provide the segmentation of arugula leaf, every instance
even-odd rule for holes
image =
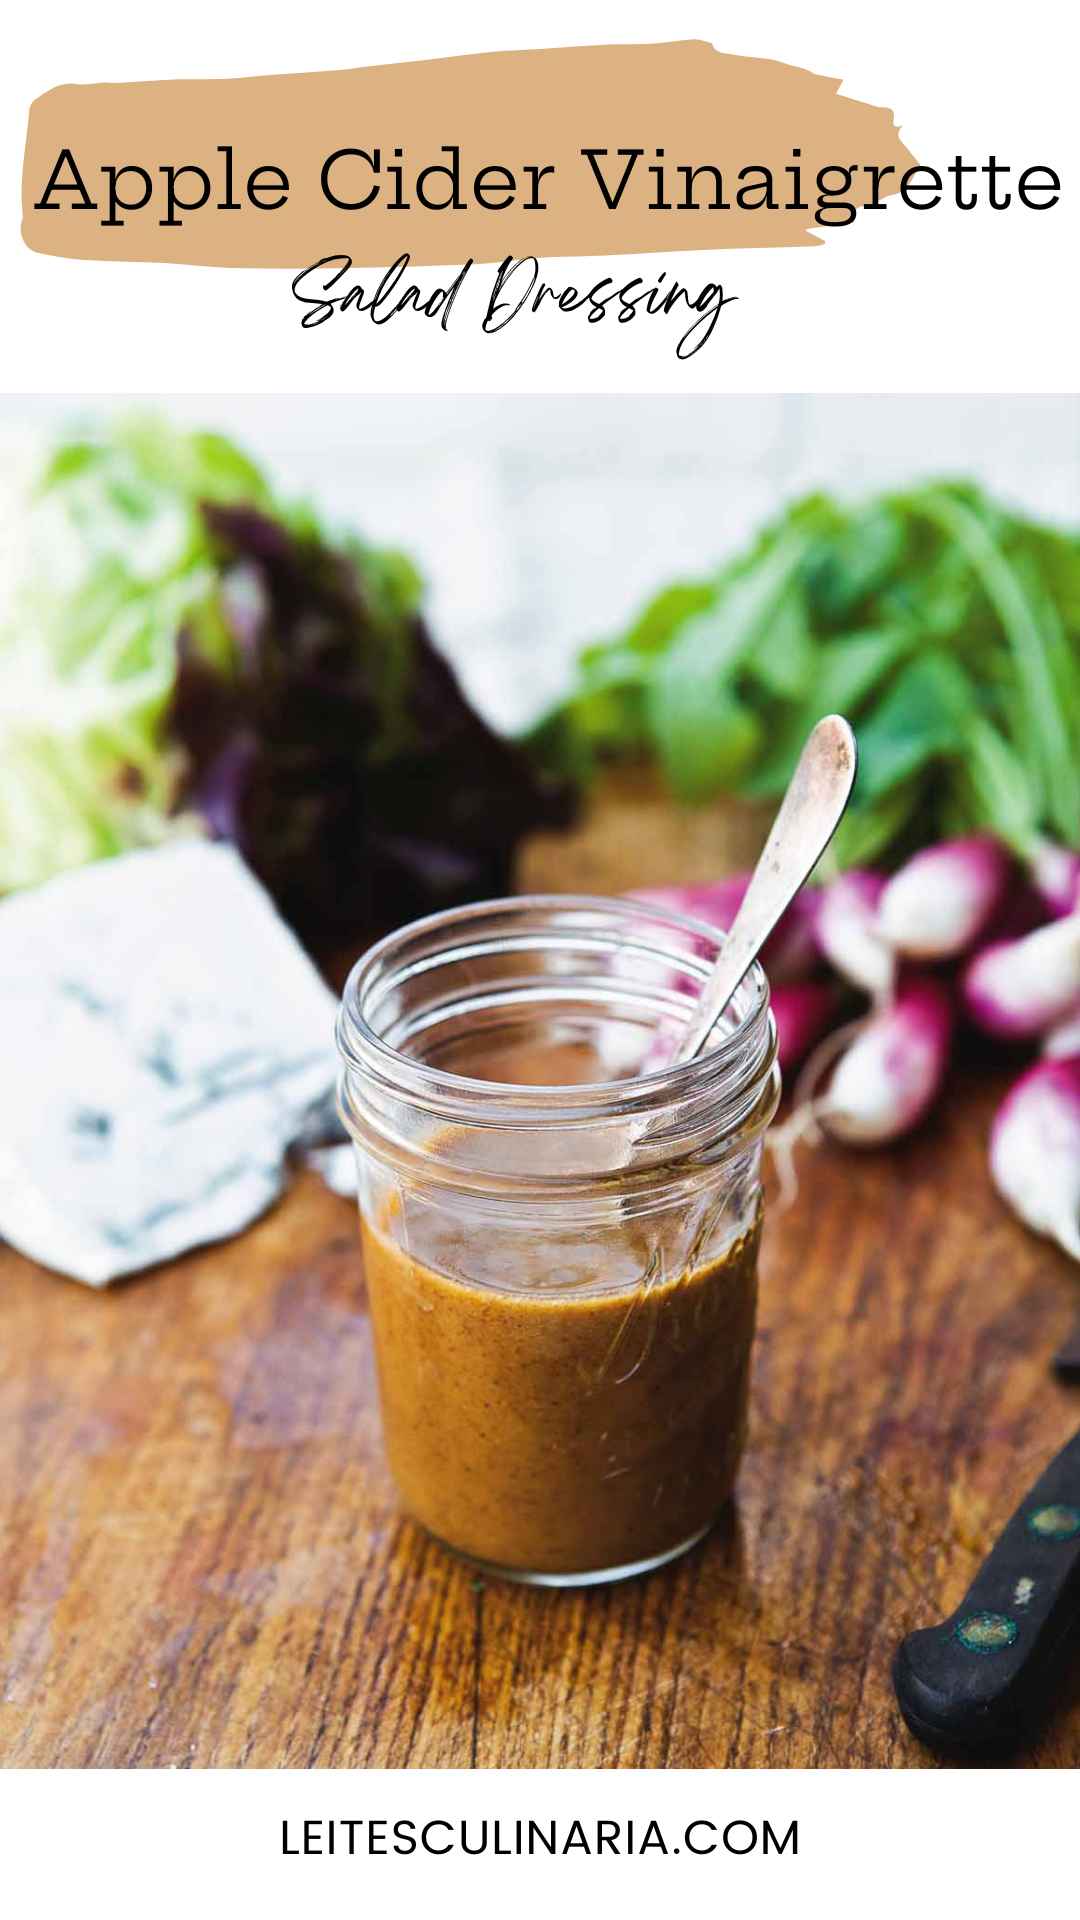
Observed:
[[[751,565],[730,579],[711,608],[690,620],[660,657],[646,690],[646,717],[673,790],[683,798],[697,798],[737,782],[748,769],[763,736],[754,714],[736,697],[733,674],[764,643],[780,615],[812,536],[793,526],[785,530]]]
[[[925,805],[924,787],[919,781],[899,785],[888,795],[869,805],[856,793],[831,843],[818,867],[818,876],[823,880],[848,867],[874,864],[890,849],[899,845],[905,850],[918,843],[918,836],[910,832],[912,821],[918,821]]]
[[[962,669],[944,652],[926,650],[908,664],[897,677],[876,708],[866,716],[859,729],[861,798],[864,804],[892,791],[933,763],[959,754],[963,749],[962,726],[971,704],[971,687]]]
[[[867,601],[892,575],[904,552],[905,532],[903,519],[889,500],[876,500],[849,517],[830,542],[821,545],[807,571],[807,582],[816,617],[828,625],[856,618]]]
[[[961,780],[957,790],[958,822],[966,829],[987,825],[1020,855],[1031,847],[1036,836],[1040,810],[1040,786],[1022,757],[993,723],[977,716],[968,723],[961,765]]]
[[[709,608],[717,595],[715,585],[710,582],[677,583],[665,589],[648,604],[629,630],[623,643],[626,648],[648,653],[665,647],[685,621]]]
[[[676,795],[699,800],[726,790],[757,800],[779,797],[810,728],[824,712],[843,711],[858,725],[861,771],[855,800],[833,850],[833,863],[893,856],[956,825],[997,832],[1020,851],[1041,831],[1080,847],[1080,542],[1074,534],[1028,522],[965,482],[937,481],[849,508],[818,494],[796,503],[697,590],[686,581],[656,597],[627,635],[583,654],[576,688],[536,734],[536,750],[582,773],[609,755],[655,753]]]
[[[817,643],[811,687],[801,700],[776,713],[768,743],[741,787],[745,797],[753,799],[779,798],[783,793],[792,768],[811,729],[826,714],[839,711],[855,721],[872,693],[879,687],[895,666],[921,644],[915,629],[885,628]]]
[[[1057,695],[1051,661],[1053,642],[1039,597],[1031,591],[1023,566],[1014,562],[986,519],[958,495],[942,489],[926,493],[920,510],[944,527],[966,555],[996,613],[1013,655],[1017,685],[1026,710],[1028,758],[1045,769],[1044,798],[1048,820],[1070,841],[1080,835],[1080,771]]]
[[[796,577],[790,580],[754,647],[745,657],[744,672],[756,681],[769,693],[788,699],[796,699],[807,691],[817,667],[817,649],[808,623],[806,597],[800,580]]]
[[[738,787],[761,746],[761,721],[723,686],[716,686],[705,704],[693,681],[675,679],[666,686],[663,702],[651,714],[652,732],[673,793],[681,800],[690,802],[702,799],[719,790]]]

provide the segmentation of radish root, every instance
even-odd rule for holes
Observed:
[[[822,1141],[821,1120],[827,1117],[830,1107],[828,1097],[819,1093],[824,1077],[840,1055],[866,1027],[873,1015],[868,1013],[842,1025],[823,1038],[811,1053],[796,1080],[791,1113],[781,1125],[770,1128],[765,1143],[774,1164],[779,1184],[777,1204],[780,1211],[788,1211],[798,1197],[799,1184],[794,1150],[804,1140],[816,1148]]]

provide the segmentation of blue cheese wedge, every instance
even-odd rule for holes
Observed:
[[[0,1235],[36,1261],[95,1287],[240,1230],[265,1210],[282,1189],[287,1148],[304,1134],[307,1117],[331,1098],[336,1069],[333,1029],[336,1001],[261,887],[232,848],[193,840],[103,861],[0,903],[0,1041],[4,1066],[0,1121]]]
[[[340,1196],[356,1199],[358,1192],[358,1185],[355,1152],[350,1142],[310,1149],[302,1155],[305,1166],[311,1167],[331,1190]]]

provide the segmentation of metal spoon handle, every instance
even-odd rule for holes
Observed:
[[[696,1011],[673,1059],[674,1066],[691,1060],[703,1049],[720,1016],[770,933],[808,877],[832,837],[846,807],[854,783],[857,761],[856,739],[848,722],[836,714],[822,719],[812,730],[793,774],[770,833],[714,969],[704,987]]]

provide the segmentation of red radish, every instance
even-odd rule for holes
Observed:
[[[813,889],[802,889],[763,946],[760,960],[772,984],[804,978],[812,970],[818,956],[814,936],[819,897]],[[725,931],[731,927],[751,877],[745,871],[709,885],[668,886],[635,890],[631,897],[705,921]]]
[[[999,1191],[1020,1218],[1035,1231],[1055,1238],[1065,1251],[1080,1261],[1080,1057],[1045,1060],[1030,1068],[1010,1090],[993,1121],[990,1150],[990,1172]]]
[[[1041,1049],[1044,1056],[1050,1058],[1080,1057],[1080,1007],[1058,1025],[1051,1028],[1043,1037]]]
[[[987,942],[1016,940],[1046,924],[1049,915],[1046,903],[1028,876],[1019,875],[1014,879],[1000,908],[986,928],[981,938]]]
[[[780,985],[771,990],[771,1005],[777,1031],[778,1057],[782,1072],[789,1073],[798,1067],[828,1031],[837,1017],[839,998],[836,988],[828,982],[794,982]]]
[[[835,878],[823,891],[816,923],[816,941],[823,955],[842,977],[877,1000],[883,1000],[893,989],[896,969],[895,956],[878,929],[878,906],[887,881],[884,875],[867,869],[852,869]]]
[[[1056,917],[1062,917],[1080,908],[1080,854],[1051,841],[1040,837],[1030,858],[1029,867],[1031,878],[1047,912]]]
[[[952,1002],[944,985],[932,976],[912,974],[901,977],[895,999],[858,1026],[851,1044],[840,1059],[825,1095],[815,1104],[816,1116],[835,1137],[854,1145],[875,1145],[906,1135],[925,1117],[941,1088],[948,1065],[953,1024]]]
[[[914,855],[889,881],[880,899],[879,920],[883,935],[898,953],[925,960],[952,958],[967,950],[985,931],[1002,906],[1013,874],[1012,861],[999,843],[988,836],[972,836],[931,846]]]
[[[1013,1042],[1033,1038],[1057,1024],[1080,1005],[1080,914],[1054,920],[1017,940],[997,942],[980,950],[968,963],[961,983],[964,1008],[974,1023],[997,1038]]]
[[[646,903],[681,913],[727,930],[731,925],[748,885],[749,873],[738,873],[711,885],[668,885],[634,890],[631,896]]]
[[[811,973],[818,961],[815,927],[820,906],[820,893],[812,887],[804,887],[791,903],[762,949],[761,961],[772,986],[803,980]]]
[[[746,889],[747,875],[739,875],[721,883],[714,889],[668,886],[633,890],[629,897],[650,906],[706,921],[726,931],[730,926]],[[711,950],[704,938],[688,934],[678,939],[687,956],[707,959]],[[671,974],[671,984],[678,992],[695,992],[695,983],[687,973],[676,970]],[[641,1071],[650,1071],[652,1065],[662,1064],[658,1046],[655,1042],[648,1056],[651,1066],[642,1066]],[[712,912],[704,910],[700,897],[707,892],[711,895]]]

